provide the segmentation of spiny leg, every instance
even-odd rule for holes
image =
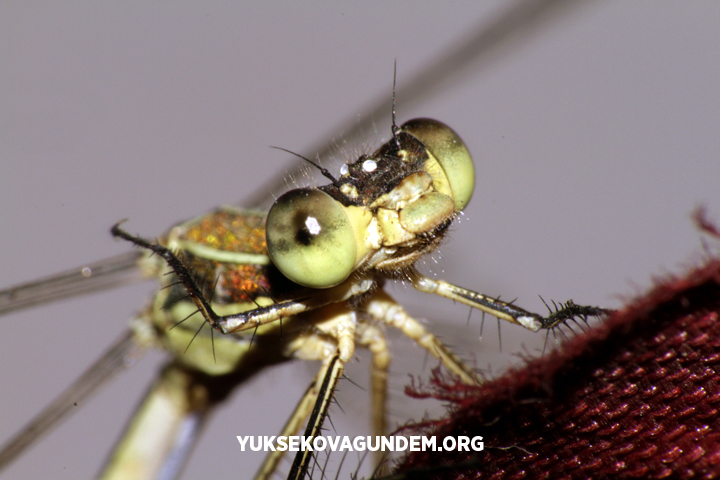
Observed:
[[[546,317],[525,310],[510,303],[465,289],[442,280],[434,280],[414,272],[410,279],[414,287],[422,292],[436,294],[481,310],[503,320],[520,325],[535,332],[541,329],[550,329],[575,318],[584,318],[605,315],[613,311],[593,306],[577,305],[571,300],[559,304],[559,308],[552,312]]]
[[[284,427],[280,436],[291,436],[296,434],[311,414],[305,436],[310,440],[310,427],[316,424],[313,437],[320,431],[335,389],[337,381],[342,374],[345,363],[353,356],[355,347],[356,313],[343,306],[334,305],[321,310],[316,315],[327,317],[316,321],[314,330],[291,339],[284,348],[284,355],[304,360],[321,360],[323,364],[318,374],[296,407],[292,415]],[[276,450],[268,455],[256,475],[256,480],[264,480],[270,478],[285,453]],[[295,458],[294,467],[298,465],[289,478],[302,478],[301,470],[306,472],[313,457],[310,451],[307,456],[300,451]],[[334,377],[330,382],[327,377],[330,371]]]
[[[460,377],[462,381],[468,384],[478,384],[479,380],[474,371],[452,352],[420,323],[406,312],[404,308],[383,291],[378,291],[370,300],[366,306],[367,312],[377,320],[397,328],[425,349],[442,363],[451,372]]]
[[[324,420],[326,418],[338,380],[342,376],[344,369],[344,363],[340,358],[340,354],[338,351],[323,367],[321,371],[321,383],[318,392],[317,399],[315,403],[305,431],[304,436],[310,442],[321,433]],[[300,450],[296,455],[287,480],[304,480],[313,457],[313,452],[310,450]]]
[[[285,425],[280,435],[287,437],[297,435],[300,429],[311,413],[318,397],[325,371],[323,367],[312,382],[301,399],[298,403],[293,413]],[[285,452],[277,450],[269,453],[264,459],[263,463],[255,476],[255,480],[265,480],[270,478],[275,471]]]
[[[219,315],[213,310],[210,300],[203,293],[191,271],[180,256],[167,247],[130,234],[120,228],[120,224],[116,224],[111,230],[112,235],[128,241],[139,247],[147,249],[163,258],[174,272],[187,291],[188,296],[195,304],[199,311],[212,327],[225,334],[247,330],[294,315],[313,310],[335,303],[347,300],[353,296],[359,295],[371,289],[374,283],[370,276],[354,284],[345,282],[332,288],[316,290],[305,298],[297,300],[285,301],[228,315]]]
[[[315,335],[294,354],[301,358],[306,358],[314,353],[323,355],[323,367],[321,371],[322,378],[319,384],[317,398],[307,425],[304,435],[308,442],[312,442],[314,438],[320,434],[339,379],[343,374],[344,366],[353,356],[355,347],[356,321],[356,313],[339,306],[331,306],[330,311],[336,312],[328,320],[316,324],[316,328],[337,340],[337,349],[331,357],[326,356],[327,349],[319,349],[312,344],[318,339]],[[313,452],[309,450],[301,450],[296,455],[288,479],[301,480],[305,478],[310,464],[313,458]]]
[[[165,246],[158,243],[154,243],[141,237],[132,235],[120,228],[121,222],[111,227],[111,235],[126,240],[139,247],[147,249],[164,259],[186,289],[188,295],[205,319],[215,328],[228,334],[221,326],[221,322],[226,318],[215,313],[210,302],[205,296],[192,273],[181,257]],[[254,311],[262,311],[261,317],[272,316],[271,321],[277,320],[281,315],[276,315],[277,305],[255,309]],[[286,311],[281,314],[287,316],[300,312],[294,311]],[[259,320],[250,326],[254,327],[264,323]]]

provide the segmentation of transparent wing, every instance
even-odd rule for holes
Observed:
[[[594,3],[566,0],[523,0],[513,4],[489,21],[484,19],[471,31],[466,32],[456,44],[430,62],[406,82],[400,81],[396,89],[402,97],[403,108],[409,109],[448,89],[465,79],[475,76],[478,70],[491,66],[491,55],[515,42],[527,41],[538,28],[547,27],[549,21],[558,20],[575,7]],[[329,138],[342,138],[347,144],[360,144],[376,119],[389,116],[394,94],[388,89],[387,93],[358,115],[353,115],[343,122],[330,134]],[[287,174],[266,183],[245,199],[244,204],[250,207],[268,208],[274,199],[273,195],[286,187],[285,178],[299,176],[306,166],[303,161],[297,160]],[[334,146],[323,138],[306,151],[305,156],[324,158],[332,155]]]
[[[142,254],[139,250],[131,252],[89,264],[34,281],[22,284],[0,291],[0,316],[11,312],[45,304],[62,299],[66,299],[84,294],[110,289],[131,283],[135,283],[145,279],[138,267],[138,261]]]
[[[146,279],[138,267],[138,261],[142,254],[139,250],[126,253],[34,281],[22,284],[0,291],[0,315],[81,295],[113,288]],[[134,341],[132,333],[129,331],[106,350],[104,354],[74,382],[70,385],[44,409],[0,448],[0,470],[11,463],[14,459],[50,431],[71,413],[77,411],[75,407],[109,381],[118,373],[136,362],[144,349]]]
[[[76,406],[92,394],[121,371],[130,366],[138,360],[144,349],[137,344],[129,330],[125,335],[121,336],[103,355],[74,382],[69,386],[43,410],[13,437],[0,448],[0,470],[11,463],[16,457],[47,433],[70,413],[76,410]]]

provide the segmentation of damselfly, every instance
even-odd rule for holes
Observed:
[[[360,110],[360,102],[388,89],[388,67],[395,56],[408,71],[454,37],[480,13],[453,14],[453,29],[443,28],[442,12],[384,12],[372,21],[385,35],[375,38],[365,29],[344,29],[343,37],[363,48],[362,58],[373,58],[371,66],[344,47],[334,56],[310,41],[300,44],[301,32],[331,31],[351,16],[333,12],[329,23],[304,23],[298,15],[269,13],[186,12],[221,32],[223,14],[244,37],[231,40],[219,61],[213,60],[191,36],[180,42],[170,17],[156,39],[139,48],[126,38],[142,39],[133,12],[84,10],[69,23],[56,11],[26,24],[9,14],[2,16],[20,28],[12,37],[30,49],[15,69],[16,89],[4,98],[14,124],[4,131],[33,135],[6,148],[3,161],[3,269],[5,286],[125,250],[122,244],[108,245],[106,229],[119,218],[130,217],[132,231],[154,235],[173,220],[204,212],[209,205],[246,196],[261,175],[275,174],[266,145],[277,144],[314,156],[301,146],[343,115]],[[692,243],[693,235],[681,222],[697,200],[713,203],[716,193],[707,183],[717,176],[712,131],[714,91],[702,89],[714,76],[712,54],[700,49],[712,12],[644,10],[640,7],[598,6],[571,14],[572,21],[555,25],[492,71],[453,88],[445,87],[443,99],[417,111],[403,103],[403,84],[399,89],[403,118],[433,114],[461,132],[478,159],[482,186],[442,258],[443,276],[484,291],[519,296],[522,304],[538,310],[542,305],[535,295],[605,303],[618,278],[644,279],[670,258],[678,258],[669,235],[684,232],[688,236],[674,245]],[[49,308],[33,316],[7,319],[3,335],[3,367],[3,409],[12,412],[1,431],[14,431],[95,357],[121,329],[143,293],[132,291]],[[131,411],[145,379],[137,390],[111,407],[100,399],[84,408],[80,416],[46,441],[46,452],[27,456],[26,466],[35,467],[47,458],[51,469],[45,476],[62,476],[59,465],[66,465],[69,477],[89,477],[124,422],[107,412]],[[212,459],[213,468],[234,468],[246,461],[225,438],[242,433],[232,426],[224,437],[210,432],[211,444],[196,453],[195,460]],[[415,309],[416,315],[464,325],[467,312],[436,301]],[[286,59],[269,40],[284,30],[294,38]],[[248,75],[263,83],[250,91],[262,99],[252,108],[243,93]],[[172,66],[194,65],[212,81],[206,84]],[[76,433],[72,426],[86,415],[99,430]],[[240,50],[259,42],[265,49],[257,62]],[[273,412],[263,430],[278,431],[285,418]],[[268,399],[252,404],[256,384],[240,403],[261,410]],[[159,74],[157,81],[136,77],[146,67]],[[484,342],[472,349],[497,351],[497,342]],[[118,386],[104,396],[118,397],[127,386]],[[344,85],[338,95],[326,90],[327,85]],[[312,375],[301,367],[306,376],[296,390],[301,391]],[[74,158],[89,158],[88,163],[73,168]],[[293,400],[271,411],[290,411]],[[388,128],[379,124],[376,136],[387,136]],[[262,30],[254,32],[244,19],[258,23]],[[307,78],[319,91],[298,84]],[[87,470],[74,469],[87,456]],[[35,474],[10,470],[18,478]],[[672,125],[692,126],[691,134]],[[504,351],[511,329],[504,329]],[[644,204],[655,214],[639,213]],[[267,59],[280,60],[278,70]],[[47,158],[40,170],[33,164]],[[177,51],[189,52],[179,61]]]

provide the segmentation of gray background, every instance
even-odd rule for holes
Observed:
[[[67,2],[55,7],[41,2],[2,2],[0,14],[0,285],[8,286],[126,251],[128,245],[111,240],[107,229],[119,219],[130,218],[129,230],[151,236],[219,204],[241,201],[266,178],[285,174],[290,157],[267,146],[276,145],[312,155],[311,144],[344,140],[327,134],[391,90],[393,60],[398,59],[398,116],[400,121],[428,115],[448,123],[464,138],[474,156],[478,173],[475,196],[443,249],[422,269],[481,292],[515,298],[526,308],[543,311],[538,294],[548,298],[614,306],[651,285],[653,276],[679,271],[701,259],[700,236],[688,216],[701,203],[720,222],[720,65],[717,3],[598,3],[575,9],[543,25],[531,35],[498,51],[420,104],[405,104],[402,87],[424,66],[496,16],[503,6],[499,1],[476,5],[413,3],[262,3],[251,7],[232,2],[113,3]],[[104,350],[153,291],[150,283],[11,315],[1,320],[0,344],[0,440],[14,432]],[[7,478],[89,478],[95,473],[163,356],[154,353],[104,391],[5,473]],[[215,418],[190,463],[185,477],[250,478],[262,456],[239,452],[234,435],[273,435],[278,431],[317,367],[299,362],[272,370],[251,382]],[[480,342],[478,314],[466,325],[467,310],[438,298],[428,298],[400,286],[390,291],[463,354],[495,373],[523,353],[542,349],[543,337],[503,326],[503,353],[499,353],[495,321],[487,322]],[[401,392],[409,371],[426,376],[433,363],[406,340],[393,335],[392,421],[419,418],[431,404],[407,401]],[[344,381],[339,398],[346,413],[334,411],[333,420],[341,435],[367,432],[366,393]],[[367,151],[389,136],[389,105],[360,143],[342,149],[347,153]],[[366,382],[367,354],[348,373],[359,383]],[[340,154],[326,163],[335,172],[342,161]]]

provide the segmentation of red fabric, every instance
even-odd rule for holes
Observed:
[[[447,401],[451,405],[449,417],[411,427],[404,434],[437,435],[439,443],[444,436],[483,436],[484,450],[478,453],[456,452],[412,452],[398,467],[397,472],[406,472],[406,478],[501,479],[547,478],[720,478],[720,260],[713,259],[683,277],[666,280],[595,327],[568,340],[561,348],[482,386],[467,386],[437,372],[427,387],[407,390],[413,396],[430,396]],[[701,226],[711,235],[719,233],[699,216]]]

